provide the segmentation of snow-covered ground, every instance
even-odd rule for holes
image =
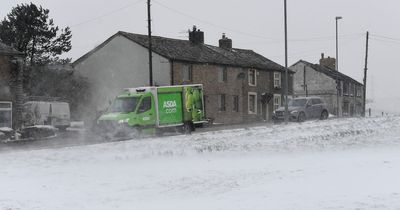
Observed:
[[[188,136],[175,136],[64,148],[26,151],[8,151],[0,153],[0,210],[19,209],[160,209],[231,209],[376,209],[400,209],[400,117],[384,117],[360,119],[338,119],[281,125],[273,125],[199,133]]]

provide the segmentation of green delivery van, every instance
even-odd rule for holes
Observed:
[[[194,130],[196,126],[206,123],[204,110],[203,87],[200,83],[193,85],[164,86],[156,87],[149,87],[127,88],[119,95],[115,99],[105,114],[101,115],[97,121],[97,125],[99,132],[113,136],[123,136],[140,134],[144,131],[149,132],[155,132],[159,134],[171,130],[178,130],[185,133],[189,133]]]

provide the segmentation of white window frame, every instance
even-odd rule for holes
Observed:
[[[248,92],[248,114],[257,114],[257,93],[255,92]],[[250,108],[250,96],[255,96],[254,99],[254,111],[251,111]]]
[[[273,100],[274,106],[274,110],[277,110],[280,106],[281,108],[282,100],[282,96],[279,94],[274,94]],[[277,99],[279,100],[276,100]]]
[[[281,88],[281,72],[274,72],[274,88]]]
[[[255,69],[249,69],[248,72],[248,82],[249,86],[257,86],[257,70]],[[253,73],[254,71],[254,83],[251,83],[251,79],[250,81],[251,76],[250,76],[252,71]]]

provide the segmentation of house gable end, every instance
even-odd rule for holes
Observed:
[[[143,47],[144,48],[148,48],[139,42],[137,42],[134,40],[130,39],[119,32],[118,32],[93,49],[87,53],[82,56],[72,63],[73,68],[74,67],[78,65],[87,59],[95,53],[102,49],[117,37],[121,37],[125,38],[125,39],[135,43],[138,45]],[[165,58],[166,59],[171,60],[166,56],[161,54],[154,51],[151,52],[157,54],[160,56]]]

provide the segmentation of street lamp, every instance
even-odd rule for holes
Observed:
[[[342,18],[341,16],[337,16],[335,17],[336,27],[336,58],[335,69],[337,72],[337,76],[336,80],[337,86],[337,111],[336,113],[338,117],[340,117],[339,110],[340,102],[339,104],[340,88],[339,73],[338,62],[339,58],[338,57],[338,20],[341,20]]]
[[[285,124],[287,124],[289,120],[288,101],[288,62],[288,56],[287,31],[287,2],[288,1],[284,0],[284,21],[285,39],[285,111],[284,118]]]

